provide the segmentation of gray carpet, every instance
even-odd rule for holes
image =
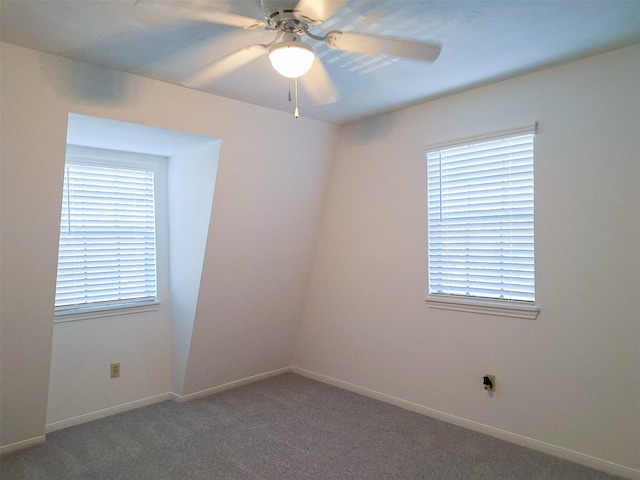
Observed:
[[[472,479],[609,480],[619,478],[439,421],[293,374],[286,374],[187,403],[164,402],[48,434],[46,443],[4,456],[0,461],[0,477],[4,480],[33,479],[60,480],[181,479],[323,479]]]

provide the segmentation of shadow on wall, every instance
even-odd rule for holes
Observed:
[[[125,103],[138,93],[122,72],[139,73],[145,71],[154,78],[164,81],[179,81],[183,75],[202,68],[202,58],[208,58],[211,51],[216,51],[217,42],[232,40],[226,31],[218,33],[212,31],[206,23],[189,21],[171,21],[170,25],[159,21],[154,15],[148,13],[140,17],[141,21],[150,22],[144,30],[136,29],[132,31],[115,33],[79,49],[62,52],[57,56],[41,55],[41,68],[57,92],[67,98],[80,102],[105,105]],[[82,58],[92,62],[107,61],[117,58],[119,67],[115,70],[99,66],[93,63],[83,63]],[[73,22],[73,16],[62,21]],[[246,33],[238,37],[242,43]],[[122,8],[126,10],[130,7],[123,3]]]
[[[128,103],[139,94],[137,89],[126,74],[99,66],[70,60],[66,58],[43,54],[40,57],[40,65],[44,75],[49,81],[53,89],[60,95],[76,103],[95,105],[123,105]]]
[[[402,111],[397,111],[386,114],[380,115],[355,123],[350,126],[351,135],[346,136],[345,140],[348,145],[366,145],[375,141],[377,142],[387,137],[398,125],[404,114]]]

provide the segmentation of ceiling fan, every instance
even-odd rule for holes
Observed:
[[[168,0],[137,0],[135,8],[139,10],[149,10],[181,17],[251,30],[263,29],[275,33],[274,39],[270,43],[249,45],[234,52],[190,75],[180,83],[195,88],[203,87],[255,60],[261,56],[267,54],[275,70],[282,75],[295,80],[296,90],[296,117],[298,116],[297,101],[297,79],[299,78],[312,101],[319,105],[335,102],[338,97],[337,91],[330,77],[311,46],[302,40],[306,37],[314,41],[321,41],[332,49],[346,51],[375,56],[394,56],[433,63],[438,57],[442,48],[438,44],[406,40],[392,37],[353,32],[331,31],[323,35],[316,35],[309,30],[327,21],[346,4],[349,0],[256,0],[264,16],[261,20],[217,9],[203,3]]]

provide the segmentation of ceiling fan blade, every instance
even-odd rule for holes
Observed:
[[[295,18],[309,25],[317,25],[324,22],[330,18],[347,3],[348,0],[299,0],[293,12]]]
[[[154,0],[137,0],[133,7],[138,11],[144,11],[164,15],[202,21],[247,29],[256,29],[266,27],[265,21],[244,16],[212,8],[205,5],[173,0],[172,1]]]
[[[348,32],[330,31],[325,38],[325,43],[332,49],[356,52],[375,56],[382,55],[388,55],[430,62],[436,61],[441,51],[441,46],[437,44],[423,42],[419,42],[395,38]]]
[[[194,88],[203,87],[236,70],[247,64],[268,52],[266,45],[257,44],[245,47],[192,74],[180,83],[183,85]]]
[[[311,68],[308,73],[300,77],[303,87],[314,104],[319,105],[324,105],[336,102],[339,97],[337,90],[327,71],[320,60],[316,58],[313,63]]]

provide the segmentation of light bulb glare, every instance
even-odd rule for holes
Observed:
[[[288,78],[296,78],[301,76],[308,72],[311,67],[315,57],[314,51],[310,46],[298,41],[287,41],[274,45],[269,52],[269,58],[275,70],[282,75]]]

